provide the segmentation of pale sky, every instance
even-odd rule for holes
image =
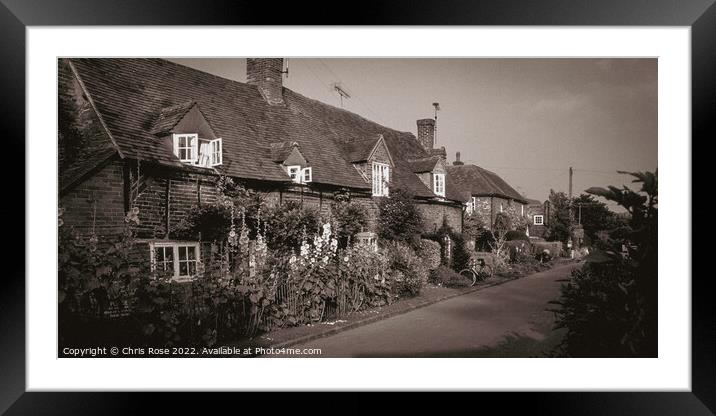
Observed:
[[[461,151],[463,162],[476,164],[497,173],[528,198],[546,200],[550,189],[568,192],[568,167],[574,167],[573,190],[575,197],[589,187],[630,184],[629,176],[616,174],[617,170],[640,171],[657,169],[657,59],[488,59],[484,58],[434,59],[412,58],[403,59],[381,58],[319,59],[289,58],[289,73],[283,85],[301,94],[340,107],[339,95],[330,86],[337,81],[353,96],[342,103],[344,108],[396,130],[416,133],[416,119],[433,117],[432,102],[439,102],[437,146],[446,146],[449,164],[454,160],[456,151]],[[218,59],[170,59],[176,62],[227,78],[245,82],[245,59]]]

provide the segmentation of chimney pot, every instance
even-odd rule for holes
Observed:
[[[458,152],[456,152],[456,159],[453,163],[453,165],[459,166],[457,165],[463,165],[464,163],[460,160],[461,154],[458,150]]]
[[[257,86],[263,97],[270,105],[283,104],[283,97],[282,95],[283,87],[282,83],[283,79],[283,58],[247,58],[246,69],[248,84]]]

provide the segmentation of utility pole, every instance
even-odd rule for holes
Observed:
[[[573,169],[570,165],[569,170],[569,188],[568,195],[569,211],[569,215],[570,227],[572,226],[574,221],[573,202],[572,198],[573,194]]]
[[[576,245],[573,242],[574,217],[573,202],[572,196],[573,194],[573,169],[570,165],[569,170],[569,189],[568,193],[569,213],[569,228],[568,247],[570,250],[572,259],[574,255],[573,247]]]
[[[434,139],[433,146],[435,149],[437,142],[437,135],[438,131],[437,122],[438,117],[437,116],[438,111],[440,111],[440,106],[438,102],[434,102],[432,105],[434,106],[434,118],[435,122],[434,131]]]

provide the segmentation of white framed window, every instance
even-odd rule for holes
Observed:
[[[211,167],[221,165],[223,161],[223,153],[222,138],[211,140],[203,139],[199,138],[197,134],[173,134],[174,154],[183,162],[192,164],[196,166],[207,167]]]
[[[544,225],[544,216],[542,215],[534,215],[533,220],[533,224],[536,225]]]
[[[521,216],[524,216],[524,205],[522,204],[520,205],[521,209]]]
[[[209,148],[210,156],[209,160],[210,166],[217,166],[223,164],[223,150],[222,139],[218,138],[209,142]]]
[[[434,174],[433,177],[433,189],[435,194],[444,197],[445,195],[445,175],[443,174]]]
[[[175,155],[183,162],[193,163],[197,160],[199,147],[199,140],[197,134],[173,134],[173,146]]]
[[[182,281],[192,279],[197,275],[198,265],[200,261],[200,254],[199,243],[195,242],[152,242],[150,248],[151,270],[161,277],[170,277],[174,280]]]
[[[383,163],[373,162],[372,165],[372,186],[373,196],[389,196],[389,177],[390,179],[389,165]]]
[[[301,183],[301,167],[297,165],[290,165],[292,166],[287,166],[287,170],[288,174],[292,181],[297,183]]]
[[[500,202],[500,213],[504,212],[503,211],[503,204],[504,203]]]
[[[311,167],[307,167],[302,169],[302,175],[301,179],[302,183],[307,183],[312,182],[312,169]]]

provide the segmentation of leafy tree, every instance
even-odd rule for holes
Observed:
[[[547,234],[545,238],[549,241],[559,241],[566,243],[570,236],[570,202],[568,196],[563,192],[555,192],[554,190],[550,190],[549,203],[550,201],[550,209]]]
[[[379,210],[379,215],[377,220],[378,230],[378,234],[380,238],[392,241],[400,241],[405,242],[415,249],[419,248],[419,244],[420,236],[424,229],[423,219],[414,201],[413,197],[409,192],[400,189],[392,190],[389,198],[382,198],[378,204]]]
[[[582,194],[574,200],[575,212],[581,204],[581,223],[586,237],[593,241],[597,239],[597,232],[604,230],[611,230],[617,227],[619,223],[615,213],[610,210],[605,203],[598,200],[592,195],[588,194]]]

